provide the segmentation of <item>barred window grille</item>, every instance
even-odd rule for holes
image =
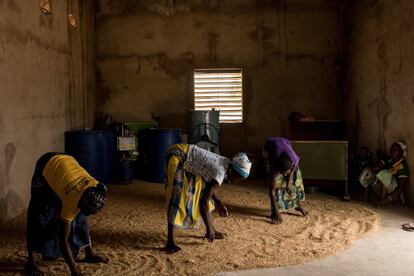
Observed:
[[[242,68],[232,68],[230,69],[200,69],[194,70],[194,90],[195,110],[208,110],[215,109],[220,111],[220,123],[240,123],[243,119],[243,110],[242,95],[243,91],[242,84]]]

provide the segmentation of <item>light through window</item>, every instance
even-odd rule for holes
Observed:
[[[239,68],[233,68],[229,69],[200,69],[194,70],[194,90],[195,110],[208,110],[215,109],[220,111],[220,123],[239,123],[243,121],[242,98],[243,89],[242,84],[242,70]]]

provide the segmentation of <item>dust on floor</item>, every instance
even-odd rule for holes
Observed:
[[[94,248],[99,252],[105,253],[111,260],[109,264],[79,264],[85,275],[184,275],[206,275],[221,271],[225,271],[293,265],[319,259],[350,247],[353,242],[374,233],[379,226],[379,217],[375,210],[360,204],[344,202],[332,197],[320,195],[309,196],[303,205],[309,212],[308,217],[302,217],[294,211],[281,215],[284,221],[282,225],[270,225],[268,196],[265,192],[228,185],[223,185],[219,192],[219,196],[229,209],[230,214],[229,218],[221,218],[214,214],[214,224],[217,230],[226,233],[228,237],[224,240],[217,240],[212,243],[207,242],[203,237],[205,233],[204,226],[197,230],[177,230],[177,243],[183,250],[173,255],[166,254],[163,249],[166,238],[166,212],[162,185],[139,182],[131,185],[123,186],[110,186],[108,203],[103,212],[90,218],[91,234]],[[0,226],[0,272],[11,275],[19,275],[26,259],[25,242],[25,214],[8,223]],[[70,273],[64,261],[60,260],[52,262],[39,261],[43,271],[50,275],[61,275]]]

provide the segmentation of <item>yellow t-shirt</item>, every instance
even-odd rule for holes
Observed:
[[[76,216],[79,212],[78,203],[83,193],[87,188],[96,186],[99,182],[87,173],[88,172],[80,166],[78,162],[71,156],[67,155],[56,155],[49,160],[43,171],[43,175],[50,186],[61,200],[62,204],[61,218],[65,221],[70,223]]]

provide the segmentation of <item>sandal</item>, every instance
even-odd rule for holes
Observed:
[[[413,232],[414,232],[414,224],[412,223],[406,223],[402,224],[402,229],[406,231]]]

